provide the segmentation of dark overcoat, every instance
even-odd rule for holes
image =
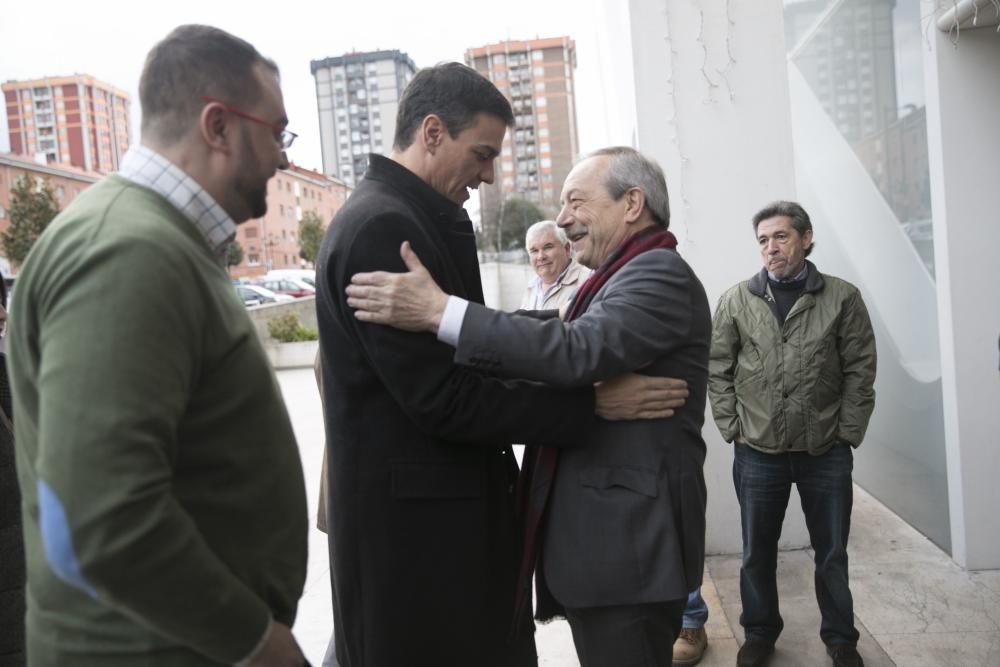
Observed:
[[[14,444],[13,433],[10,429],[11,401],[5,354],[0,354],[0,408],[3,412],[0,422],[0,665],[12,667],[25,664],[24,644],[25,640],[25,558],[21,519],[21,503],[14,458]]]
[[[395,161],[373,155],[368,173],[333,220],[323,242],[317,264],[317,308],[321,347],[328,455],[329,534],[337,657],[343,667],[480,667],[536,664],[531,628],[510,643],[519,542],[512,499],[518,470],[509,443],[533,439],[578,444],[595,422],[593,389],[556,390],[534,383],[509,381],[453,364],[453,350],[428,333],[411,333],[359,322],[346,303],[345,289],[353,273],[377,270],[405,271],[399,252],[402,241],[409,241],[438,284],[447,292],[480,303],[483,299],[474,235],[466,213]]]

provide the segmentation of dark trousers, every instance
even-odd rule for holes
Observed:
[[[853,498],[852,480],[853,454],[849,445],[836,445],[821,456],[812,456],[805,452],[774,454],[761,453],[744,444],[736,443],[733,472],[734,482],[741,510],[743,558],[740,574],[740,586],[743,609],[740,618],[747,638],[773,643],[782,631],[783,623],[779,610],[776,576],[778,543],[792,483],[797,485],[815,559],[815,591],[822,619],[820,634],[825,644],[856,644],[859,634],[854,625],[853,602],[849,588],[847,547]]]
[[[673,644],[680,630],[686,599],[666,602],[620,606],[566,609],[566,617],[569,622],[581,667],[671,667]]]

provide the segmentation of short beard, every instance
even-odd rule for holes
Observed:
[[[246,162],[245,169],[241,172],[242,177],[235,182],[234,188],[239,196],[247,203],[250,211],[250,219],[262,218],[267,212],[267,183],[269,179],[265,180],[262,186],[258,188],[248,180],[252,177],[247,173],[254,174],[260,170],[260,162],[253,148],[249,134],[245,127],[241,131],[241,138],[246,148]]]

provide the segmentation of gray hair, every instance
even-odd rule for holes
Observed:
[[[789,218],[791,226],[799,233],[800,237],[804,237],[805,232],[813,229],[810,217],[803,207],[796,202],[779,200],[769,204],[754,215],[752,220],[755,236],[760,222],[774,217],[783,216]],[[806,258],[810,255],[815,245],[815,241],[805,251]]]
[[[609,156],[610,160],[605,180],[605,187],[611,197],[617,201],[630,189],[639,188],[644,194],[646,207],[657,224],[665,228],[669,227],[670,214],[668,193],[664,173],[657,163],[631,147],[617,146],[596,150],[584,156],[580,161],[594,157]]]
[[[527,247],[530,243],[531,239],[541,235],[547,232],[552,232],[555,236],[559,244],[565,246],[569,241],[564,230],[557,225],[554,221],[548,220],[543,220],[533,224],[527,229],[525,237],[525,246]]]

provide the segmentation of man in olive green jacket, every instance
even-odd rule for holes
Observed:
[[[731,288],[721,297],[714,319],[709,371],[709,392],[714,418],[724,438],[736,447],[733,474],[741,512],[743,555],[740,580],[743,609],[740,619],[747,638],[737,657],[738,667],[765,665],[784,624],[779,613],[776,579],[777,547],[792,482],[797,485],[816,558],[815,586],[822,617],[821,636],[835,665],[863,665],[855,646],[859,636],[853,621],[853,605],[848,583],[847,547],[852,501],[853,449],[861,444],[873,409],[876,350],[872,325],[858,289],[846,281],[821,273],[806,259],[813,247],[812,224],[806,211],[795,202],[775,202],[754,215],[753,223],[764,266],[759,274]]]

